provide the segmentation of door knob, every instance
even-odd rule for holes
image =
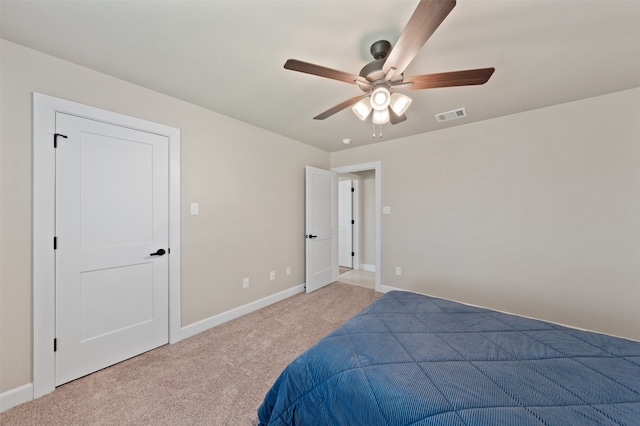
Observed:
[[[161,248],[162,249],[158,249],[157,252],[153,253],[150,253],[150,256],[163,256],[166,252],[165,250]]]
[[[313,238],[317,238],[317,235],[314,235],[311,234],[307,235],[307,238],[311,239]]]

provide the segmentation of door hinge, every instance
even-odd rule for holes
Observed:
[[[62,134],[56,133],[54,135],[54,148],[57,148],[57,140],[58,136],[59,136],[66,139],[67,137],[67,136]]]
[[[354,252],[351,252],[351,255],[352,257],[356,255],[355,254]]]
[[[168,248],[167,251],[168,254],[170,254],[170,248]]]
[[[57,350],[57,338],[54,338],[54,352],[58,351]]]
[[[351,190],[351,192],[355,192],[355,188],[352,187]]]
[[[54,241],[53,248],[55,251],[57,248],[57,237],[54,237]]]
[[[351,224],[355,224],[355,220],[351,220]]]

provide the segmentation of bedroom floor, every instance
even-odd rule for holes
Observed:
[[[375,289],[375,273],[367,271],[361,269],[357,270],[341,267],[340,270],[339,281],[345,283],[359,286],[371,289]]]
[[[33,425],[154,425],[253,425],[256,418],[256,410],[282,369],[307,348],[381,295],[371,290],[341,283],[334,283],[309,294],[301,293],[171,345],[166,345],[58,387],[55,391],[40,398],[0,413],[0,424],[4,426]]]

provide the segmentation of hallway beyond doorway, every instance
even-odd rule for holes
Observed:
[[[372,289],[375,288],[375,273],[373,272],[366,271],[362,269],[357,270],[345,268],[340,268],[340,274],[338,277],[338,281],[344,283],[350,284]]]

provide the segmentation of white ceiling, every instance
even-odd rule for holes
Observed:
[[[368,49],[374,41],[387,38],[393,45],[419,2],[415,0],[379,1],[349,0],[118,1],[1,1],[1,34],[2,38],[183,100],[328,151],[344,150],[341,139],[350,138],[354,147],[623,90],[640,86],[640,0],[461,0],[408,67],[404,76],[491,66],[497,69],[486,85],[405,92],[414,99],[404,123],[382,126],[383,139],[372,139],[372,122],[360,122],[348,108],[321,122],[311,118],[345,99],[361,93],[358,86],[283,69],[283,64],[289,57],[357,74],[372,59]],[[469,117],[439,124],[433,115],[462,107],[466,107]]]

